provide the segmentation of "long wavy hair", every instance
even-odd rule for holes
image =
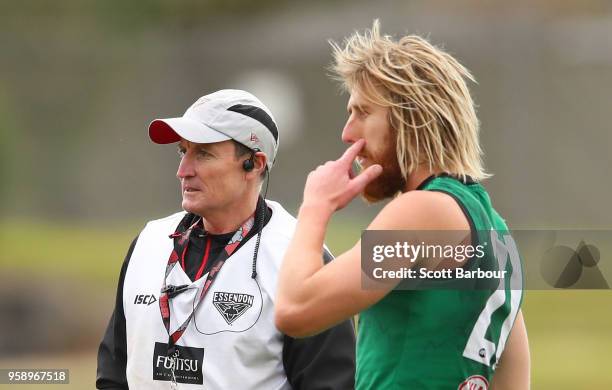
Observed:
[[[475,180],[481,180],[491,176],[484,171],[482,159],[483,152],[479,144],[479,122],[476,115],[475,107],[465,80],[475,81],[469,71],[450,55],[421,37],[414,35],[405,36],[396,41],[389,36],[380,34],[380,21],[375,20],[372,28],[362,33],[356,32],[346,40],[342,46],[332,41],[334,62],[331,67],[333,75],[349,93],[356,89],[368,100],[375,104],[388,107],[390,124],[395,134],[396,154],[403,177],[407,180],[409,174],[422,165],[464,178],[468,176]]]

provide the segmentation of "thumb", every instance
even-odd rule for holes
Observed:
[[[379,176],[382,172],[382,165],[376,164],[369,167],[363,171],[351,181],[353,189],[356,193],[361,192],[368,184]]]

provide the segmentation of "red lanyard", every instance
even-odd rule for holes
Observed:
[[[174,352],[176,343],[181,337],[212,284],[225,262],[233,253],[252,228],[254,223],[254,213],[241,226],[234,234],[228,243],[215,260],[209,272],[195,307],[186,320],[179,327],[176,331],[170,334],[170,310],[169,299],[184,291],[190,287],[188,285],[176,286],[166,284],[167,277],[178,262],[179,258],[184,259],[192,230],[199,222],[194,223],[182,233],[180,233],[178,244],[171,252],[167,265],[164,279],[159,300],[160,311],[164,325],[169,335],[168,347],[169,351],[169,355]],[[203,271],[205,263],[203,258],[203,263],[198,271],[196,281]],[[205,252],[206,260],[208,260],[208,254],[210,247],[210,238]],[[172,238],[177,237],[177,233],[169,235]],[[178,252],[182,255],[179,257]]]

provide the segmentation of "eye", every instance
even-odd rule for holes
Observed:
[[[184,157],[186,150],[183,148],[178,148],[177,151],[177,153],[181,159]]]
[[[368,114],[367,112],[360,108],[355,108],[352,113],[357,117],[361,119],[364,119]]]
[[[349,116],[353,116],[353,115],[357,118],[361,119],[365,119],[369,114],[365,107],[354,105],[356,106],[352,106],[347,109]]]
[[[211,156],[211,155],[207,150],[203,149],[199,149],[198,152],[198,156],[205,157]]]

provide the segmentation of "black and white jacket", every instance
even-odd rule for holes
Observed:
[[[252,279],[252,265],[256,234],[250,234],[224,265],[177,345],[179,354],[174,372],[180,388],[203,388],[211,390],[240,389],[350,389],[354,388],[355,342],[352,324],[349,320],[311,338],[294,339],[280,333],[274,325],[274,303],[278,271],[285,252],[295,228],[295,219],[276,202],[267,201],[268,220],[263,228],[257,263],[257,277]],[[162,322],[158,300],[168,259],[174,244],[168,237],[187,216],[182,212],[162,219],[149,222],[131,245],[121,271],[115,308],[98,352],[97,389],[170,389],[171,361],[167,356],[168,334]],[[172,299],[170,331],[174,331],[192,311],[206,275],[193,282],[181,266],[175,266],[167,281],[175,285],[188,284],[191,288]]]

